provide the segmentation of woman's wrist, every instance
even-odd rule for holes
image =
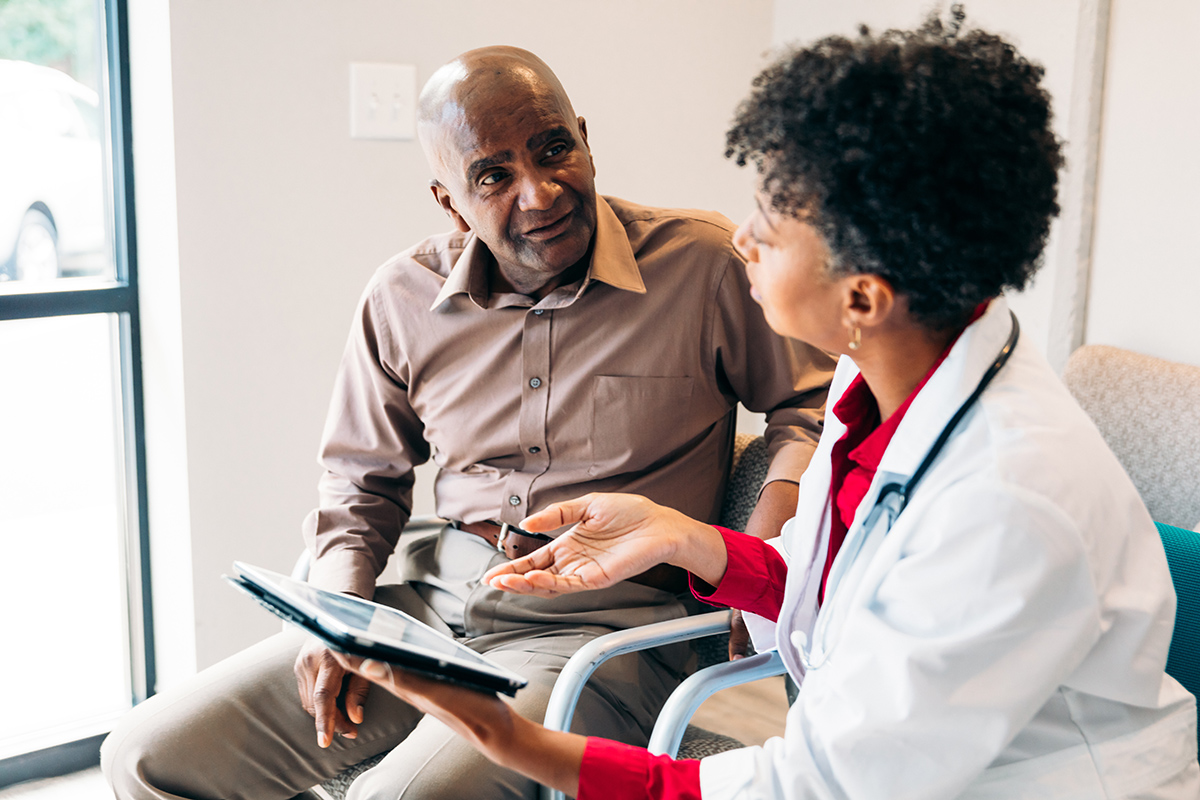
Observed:
[[[563,732],[549,730],[543,726],[514,713],[512,734],[508,742],[498,751],[491,754],[491,759],[500,765],[518,772],[542,784],[558,790],[571,797],[577,796],[579,788],[579,776],[587,740],[584,736]]]
[[[671,554],[666,563],[680,567],[705,582],[715,587],[719,584],[727,568],[728,556],[723,537],[713,526],[696,521],[677,512],[679,520],[672,537]]]

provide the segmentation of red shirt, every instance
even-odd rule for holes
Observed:
[[[821,599],[830,568],[873,479],[887,447],[910,405],[957,341],[957,335],[898,409],[880,424],[877,401],[860,374],[855,377],[833,408],[834,414],[848,428],[831,450],[830,501],[836,513],[832,515],[829,545],[821,583]],[[699,760],[674,760],[666,756],[653,756],[645,749],[590,736],[581,763],[579,800],[700,800]],[[701,601],[746,610],[776,622],[781,609],[786,578],[786,564],[776,549],[755,537],[718,527],[727,547],[728,566],[719,586],[709,596],[702,593],[693,581],[692,592]],[[976,308],[968,325],[984,314],[987,302]]]

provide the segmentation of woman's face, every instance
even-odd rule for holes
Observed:
[[[817,230],[802,219],[778,214],[770,209],[768,199],[760,192],[756,194],[757,208],[735,233],[733,240],[735,246],[746,259],[752,297],[762,306],[767,323],[777,332],[830,351],[843,352],[848,340],[848,331],[841,311],[846,288],[827,274],[829,251]]]

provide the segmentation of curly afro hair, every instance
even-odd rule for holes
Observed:
[[[868,273],[883,277],[908,301],[911,314],[922,324],[936,331],[962,325],[980,302],[1026,285],[1039,265],[1052,218],[1057,214],[1057,172],[1063,162],[1059,141],[1051,130],[1050,95],[1039,85],[1044,71],[994,34],[963,29],[964,11],[954,5],[948,24],[932,14],[916,32],[891,30],[876,36],[863,26],[857,39],[834,36],[789,52],[757,76],[727,135],[727,157],[758,165],[763,190],[776,212],[805,218],[821,232],[832,254],[830,269],[833,275]]]

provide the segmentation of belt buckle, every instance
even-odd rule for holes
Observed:
[[[497,538],[496,547],[499,552],[506,553],[504,545],[511,525],[505,521],[500,524],[500,530]]]

